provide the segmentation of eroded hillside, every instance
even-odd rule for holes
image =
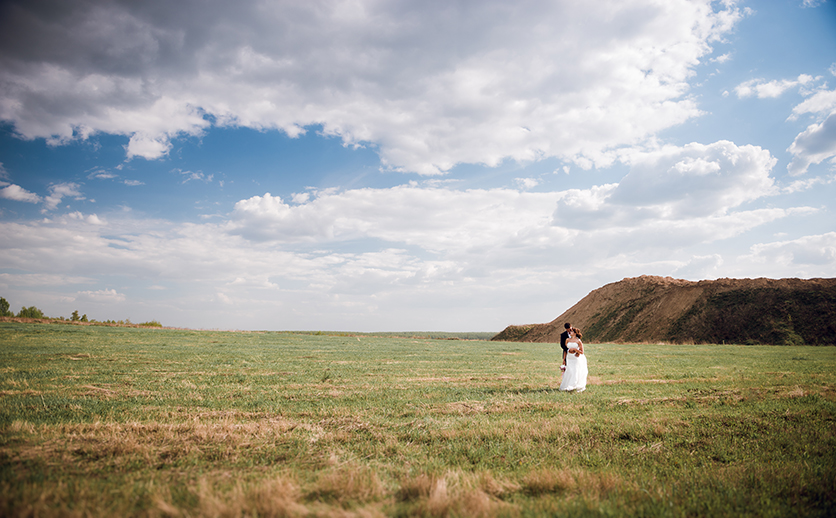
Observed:
[[[791,345],[795,344],[836,345],[836,279],[724,279],[694,282],[667,277],[641,276],[609,284],[591,292],[574,306],[549,323],[508,327],[492,340],[536,342],[558,342],[565,321],[583,329],[585,341],[606,342],[732,343]]]

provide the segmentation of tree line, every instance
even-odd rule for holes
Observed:
[[[130,319],[122,320],[108,320],[100,322],[94,319],[88,319],[86,314],[79,315],[78,309],[73,311],[70,318],[66,320],[63,316],[56,318],[47,317],[37,306],[24,307],[16,314],[10,310],[10,303],[4,298],[0,296],[0,317],[13,317],[22,318],[45,319],[75,322],[126,325],[133,325]],[[136,325],[155,327],[163,327],[158,321],[154,320],[137,324]]]

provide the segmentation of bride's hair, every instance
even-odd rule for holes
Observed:
[[[582,334],[580,330],[577,328],[573,327],[571,330],[574,335],[579,339],[583,338],[582,337]]]

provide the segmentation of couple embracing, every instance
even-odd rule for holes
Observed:
[[[559,389],[561,391],[569,391],[580,392],[585,390],[588,372],[587,360],[583,348],[583,344],[581,340],[582,335],[579,329],[572,327],[569,322],[564,325],[565,330],[560,336],[560,343],[563,350],[563,362],[561,366],[561,371],[563,371],[563,377]]]

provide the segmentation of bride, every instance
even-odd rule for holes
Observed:
[[[585,390],[588,372],[587,360],[585,355],[581,338],[582,334],[579,329],[572,327],[569,331],[569,337],[566,342],[567,349],[566,368],[559,389],[561,391],[571,391],[580,392]]]

